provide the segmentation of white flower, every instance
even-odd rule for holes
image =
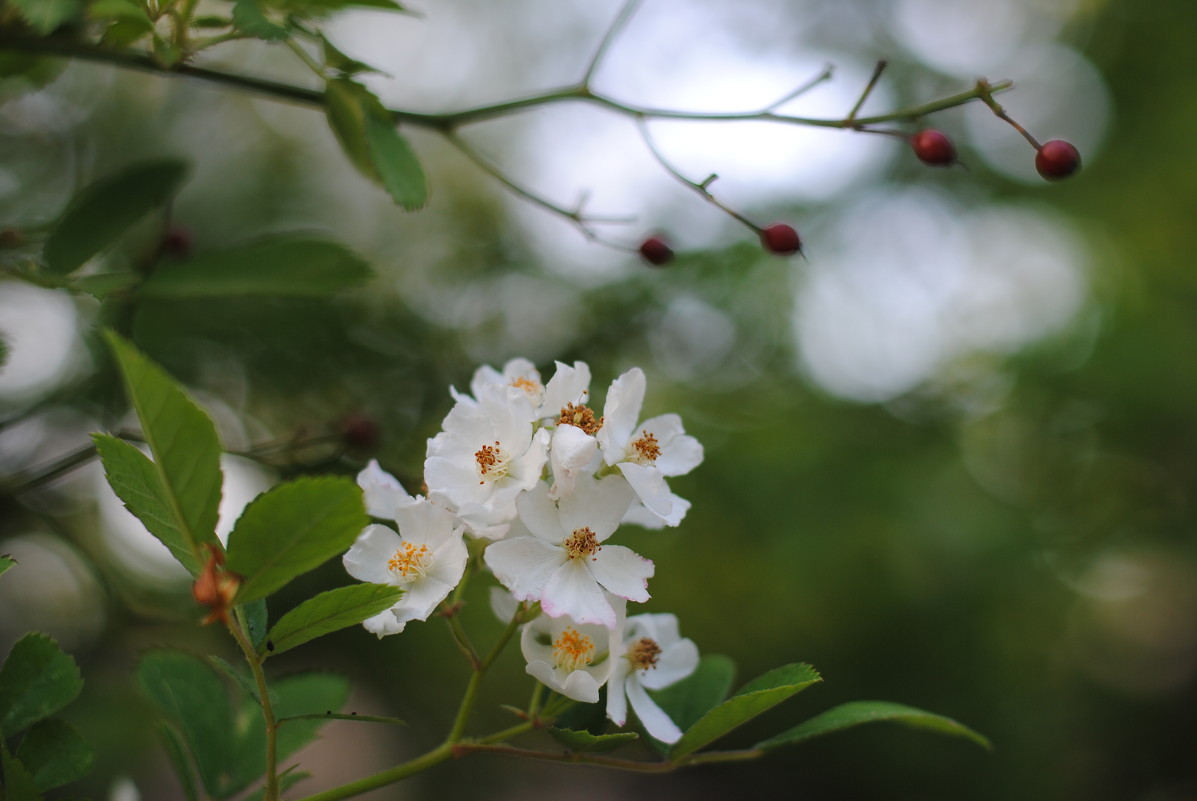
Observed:
[[[607,465],[617,467],[631,485],[646,508],[668,525],[677,526],[690,505],[669,491],[665,477],[686,474],[703,460],[703,449],[696,439],[684,433],[680,417],[675,414],[666,414],[638,423],[646,386],[645,376],[639,368],[632,368],[613,382],[606,397],[603,424],[596,437]]]
[[[475,399],[481,395],[484,387],[492,385],[510,386],[523,390],[531,402],[534,409],[539,408],[542,402],[545,390],[540,374],[532,362],[524,358],[513,358],[506,363],[501,372],[488,365],[481,366],[475,372],[469,385]]]
[[[390,520],[394,519],[397,509],[416,503],[416,498],[409,495],[396,478],[382,469],[376,460],[371,460],[366,467],[356,476],[357,484],[363,490],[365,506],[368,514],[373,517]]]
[[[394,511],[399,533],[378,523],[367,526],[343,558],[343,564],[350,575],[362,581],[401,587],[405,592],[398,602],[388,610],[364,621],[365,628],[380,637],[401,632],[409,620],[426,620],[440,602],[444,600],[461,579],[468,559],[468,551],[462,539],[463,530],[450,512],[421,497]]]
[[[597,623],[614,629],[617,615],[603,590],[624,599],[640,602],[648,600],[647,579],[653,575],[654,564],[623,546],[602,544],[618,527],[634,496],[626,480],[614,475],[599,480],[589,479],[579,482],[577,491],[554,504],[543,482],[516,501],[520,519],[526,531],[487,546],[485,561],[501,583],[509,589],[517,600],[540,601],[543,611],[551,617],[568,616],[581,623]]]
[[[572,699],[585,703],[596,703],[599,699],[599,688],[607,681],[612,669],[610,654],[612,643],[618,642],[618,633],[599,625],[579,623],[567,617],[552,618],[542,615],[524,626],[521,636],[521,650],[527,662],[525,671],[552,689]],[[622,602],[617,601],[620,611],[622,618]]]
[[[505,534],[507,522],[516,514],[514,502],[517,495],[537,484],[547,459],[548,431],[534,431],[532,404],[524,390],[503,385],[481,385],[477,400],[460,399],[445,418],[442,431],[428,442],[425,475],[429,496],[453,509],[475,534],[493,537]]]
[[[564,406],[571,403],[582,403],[587,395],[591,372],[585,362],[576,362],[571,366],[555,361],[556,372],[547,384],[542,383],[540,374],[531,361],[523,358],[516,358],[508,361],[501,372],[489,366],[482,366],[475,371],[470,387],[474,397],[479,399],[489,386],[504,386],[522,390],[532,404],[534,419],[556,418]],[[454,392],[455,399],[463,397]]]
[[[672,744],[682,737],[682,732],[663,710],[653,701],[646,691],[664,688],[690,675],[696,668],[699,660],[697,648],[692,641],[679,635],[677,617],[672,614],[641,614],[629,618],[613,654],[614,664],[607,693],[607,716],[618,726],[626,725],[628,702],[647,732],[661,742]]]

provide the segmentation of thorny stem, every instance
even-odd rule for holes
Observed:
[[[872,81],[850,116],[840,119],[813,118],[779,114],[774,109],[832,75],[829,67],[809,82],[762,110],[718,113],[680,111],[640,106],[619,101],[594,91],[590,82],[613,40],[638,6],[638,0],[629,0],[604,36],[580,83],[512,100],[437,114],[395,109],[388,110],[395,123],[432,129],[446,137],[450,143],[488,174],[521,198],[574,224],[588,239],[622,250],[627,249],[604,241],[593,230],[592,224],[633,221],[628,217],[603,217],[584,215],[580,208],[569,209],[543,197],[515,182],[473,149],[456,134],[461,126],[503,117],[550,104],[574,101],[589,103],[636,120],[660,119],[696,122],[759,121],[846,130],[861,130],[866,126],[899,121],[909,121],[980,99],[1038,147],[1038,143],[1000,110],[991,95],[1011,88],[1011,81],[979,82],[974,88],[938,100],[868,117],[854,117],[876,81]],[[326,108],[324,92],[279,82],[186,64],[164,67],[147,54],[113,50],[60,38],[40,38],[0,32],[0,49],[40,53],[94,61],[161,75],[181,75],[291,103],[322,109]],[[709,196],[704,184],[695,184],[667,167],[673,175],[699,191],[723,210],[755,230],[760,229]]]

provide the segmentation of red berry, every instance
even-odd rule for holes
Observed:
[[[371,452],[377,449],[381,436],[381,429],[377,422],[372,418],[360,413],[348,413],[338,421],[336,428],[341,441],[347,448],[357,451]]]
[[[640,245],[639,252],[642,258],[652,266],[662,266],[672,261],[674,257],[674,252],[662,238],[653,236],[647,239]]]
[[[948,137],[938,130],[932,129],[924,129],[910,136],[910,144],[918,159],[925,164],[933,166],[950,166],[956,163],[956,153],[954,145]]]
[[[762,229],[760,235],[762,246],[771,253],[782,256],[787,256],[801,251],[801,240],[796,230],[792,227],[783,223],[775,223]]]
[[[1052,140],[1043,144],[1038,151],[1035,158],[1035,166],[1040,175],[1045,179],[1051,181],[1061,180],[1070,176],[1080,168],[1081,161],[1079,153],[1073,145],[1063,140]]]

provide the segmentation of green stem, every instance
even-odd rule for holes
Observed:
[[[663,762],[648,762],[577,752],[540,751],[504,745],[476,742],[459,744],[455,749],[456,754],[485,753],[544,761],[585,764],[641,773],[667,773],[691,765],[755,760],[766,753],[760,749],[747,749],[739,751],[710,752],[688,756],[680,760]]]
[[[422,755],[403,764],[368,777],[325,791],[305,797],[299,801],[340,801],[392,784],[428,769],[455,756],[455,746],[449,743],[445,743]]]
[[[246,635],[238,617],[237,621],[230,621],[228,628],[244,655],[249,665],[257,686],[266,735],[266,769],[263,801],[279,801],[279,786],[277,772],[277,724],[270,699],[262,662]]]

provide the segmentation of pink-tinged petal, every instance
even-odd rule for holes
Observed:
[[[649,510],[668,522],[673,512],[673,496],[669,489],[664,477],[657,468],[626,462],[619,464],[619,469],[640,499]]]
[[[603,411],[604,425],[596,435],[608,464],[614,464],[624,458],[624,453],[638,420],[646,389],[646,381],[643,371],[638,368],[632,368],[614,381],[608,391]]]
[[[357,484],[362,489],[367,513],[373,517],[387,519],[393,518],[396,508],[416,501],[405,490],[396,478],[382,469],[376,460],[372,460],[356,477]]]
[[[612,657],[618,659],[608,682],[606,716],[618,726],[625,726],[627,719],[627,701],[625,691],[625,684],[630,668],[628,661],[613,654]]]
[[[648,695],[644,688],[637,681],[631,680],[626,683],[626,690],[629,701],[639,720],[649,734],[656,739],[667,744],[675,743],[681,738],[682,734],[680,730],[668,716]]]
[[[616,626],[617,616],[602,590],[591,575],[587,565],[581,558],[568,561],[554,572],[545,587],[540,598],[543,611],[550,617],[568,616],[579,623],[594,623],[611,629]]]
[[[614,474],[597,481],[586,477],[579,477],[573,494],[563,497],[558,504],[560,515],[560,528],[567,534],[584,527],[590,528],[601,543],[615,531],[634,499],[636,494],[623,477]]]
[[[348,552],[343,557],[343,564],[347,572],[358,580],[371,583],[392,584],[396,583],[388,568],[388,562],[400,546],[402,541],[398,534],[385,526],[372,524],[364,529]]]
[[[402,621],[389,609],[363,621],[363,625],[366,630],[374,634],[380,639],[385,636],[402,632],[405,627],[406,621]]]
[[[484,560],[499,581],[519,600],[540,600],[545,588],[552,576],[567,560],[563,549],[549,545],[531,536],[521,536],[498,541],[488,545],[484,554]]]
[[[699,663],[699,655],[697,647],[691,639],[682,639],[668,645],[658,639],[658,643],[665,648],[658,657],[655,667],[646,671],[640,671],[640,683],[647,689],[655,690],[667,687],[685,678],[693,673]]]
[[[647,581],[654,573],[655,567],[652,561],[637,554],[625,547],[617,545],[604,545],[588,564],[590,576],[607,590],[617,596],[635,602],[643,602],[648,600]]]
[[[647,420],[637,427],[637,435],[641,430],[647,431],[656,437],[661,452],[653,464],[666,476],[686,475],[703,461],[704,453],[702,445],[693,437],[685,434],[680,417],[675,414],[666,414]]]
[[[549,488],[542,483],[515,499],[519,517],[531,534],[544,542],[560,545],[567,535],[561,522],[557,506],[549,497]]]

